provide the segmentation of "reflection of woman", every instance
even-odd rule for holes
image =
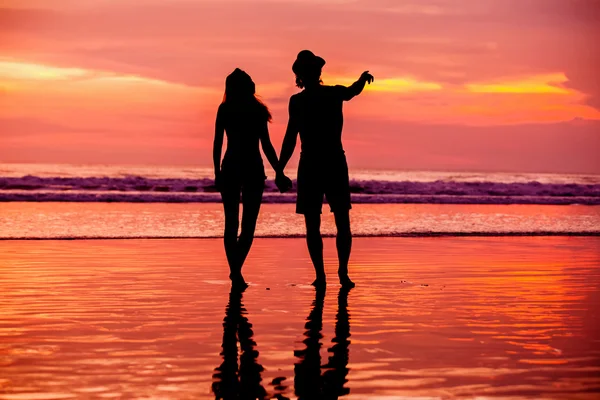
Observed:
[[[305,326],[304,341],[305,349],[293,352],[299,360],[294,366],[294,383],[295,393],[299,400],[322,400],[336,399],[349,393],[350,389],[343,387],[347,381],[350,338],[350,329],[348,308],[348,296],[350,288],[341,287],[338,296],[338,311],[336,316],[335,335],[332,340],[333,346],[329,349],[330,355],[326,364],[322,366],[320,353],[322,336],[325,290],[317,290]],[[242,290],[232,287],[223,322],[222,364],[214,370],[212,389],[216,399],[264,399],[271,398],[263,386],[261,374],[265,369],[257,361],[259,353],[255,349],[256,343],[253,339],[252,326],[245,315],[247,314],[242,302]],[[278,376],[272,383],[276,387],[275,399],[288,399],[283,394],[287,388],[280,383],[286,379]],[[238,366],[238,341],[241,352]],[[326,370],[321,374],[322,369]]]
[[[348,295],[351,288],[341,287],[338,296],[338,311],[336,317],[335,336],[332,340],[333,346],[328,350],[330,354],[327,364],[321,366],[320,350],[322,346],[321,342],[322,336],[321,332],[323,324],[322,318],[325,290],[317,289],[311,312],[307,318],[305,326],[306,330],[304,334],[306,338],[303,342],[307,348],[295,352],[295,356],[300,359],[295,366],[295,378],[294,382],[295,392],[299,400],[306,399],[336,399],[349,393],[349,389],[344,387],[349,369],[347,367],[349,357],[350,329],[348,308]],[[321,368],[325,368],[325,372],[321,375]]]
[[[261,383],[261,373],[264,369],[257,361],[259,353],[255,349],[256,343],[253,339],[252,326],[246,317],[247,313],[242,303],[242,291],[232,287],[223,322],[223,339],[221,355],[223,359],[222,364],[216,368],[213,375],[214,381],[211,387],[217,399],[263,399],[268,398],[267,393]],[[238,340],[240,345],[241,353],[238,366]]]
[[[241,270],[252,244],[264,188],[265,172],[259,146],[260,141],[266,157],[273,168],[277,170],[277,156],[270,140],[267,123],[272,119],[268,109],[255,95],[255,84],[246,72],[236,68],[226,79],[225,95],[217,114],[213,153],[215,176],[215,183],[222,195],[225,216],[224,245],[230,269],[230,277],[234,285],[246,286]],[[221,165],[221,156],[224,134],[227,133],[227,148]],[[243,204],[243,211],[240,236],[238,238],[240,200]]]

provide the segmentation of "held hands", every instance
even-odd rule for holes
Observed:
[[[373,74],[372,76],[369,72],[370,71],[366,71],[362,73],[359,79],[360,80],[365,82],[366,83],[370,84],[375,81],[374,80]]]
[[[275,183],[277,187],[281,193],[284,193],[288,191],[292,188],[292,180],[286,176],[283,172],[277,172],[275,180]]]
[[[281,193],[285,193],[291,189],[293,185],[292,180],[286,176],[283,172],[277,172],[275,182],[277,187]],[[222,191],[222,175],[219,171],[215,173],[214,185],[218,192]]]

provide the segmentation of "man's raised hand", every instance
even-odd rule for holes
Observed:
[[[366,71],[361,74],[360,79],[369,84],[371,84],[374,80],[373,74],[372,76],[369,72],[370,71]]]

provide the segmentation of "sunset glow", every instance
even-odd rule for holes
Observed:
[[[467,89],[472,92],[477,93],[528,93],[551,94],[569,94],[573,92],[558,85],[568,82],[568,78],[562,73],[536,76],[519,80],[487,84],[468,84]]]
[[[0,75],[3,79],[16,81],[23,80],[65,80],[75,78],[85,78],[89,73],[85,70],[77,68],[61,68],[43,65],[28,63],[8,61],[0,61]]]
[[[516,0],[405,1],[260,1],[256,2],[175,0],[167,3],[153,0],[58,1],[8,0],[0,4],[0,162],[108,163],[209,165],[215,112],[222,97],[225,77],[237,66],[247,71],[256,82],[257,91],[275,116],[270,132],[278,148],[286,126],[288,98],[297,91],[290,67],[298,51],[307,47],[328,60],[323,72],[324,84],[352,84],[365,69],[375,75],[375,83],[345,107],[345,139],[350,164],[356,168],[463,169],[453,161],[457,149],[450,146],[436,149],[436,143],[452,143],[473,168],[499,171],[600,172],[595,150],[600,144],[600,95],[594,65],[599,56],[593,41],[599,28],[588,15],[593,12],[591,3],[535,0],[524,5]]]
[[[402,77],[400,78],[385,78],[377,80],[377,85],[370,86],[365,89],[369,91],[382,92],[403,93],[418,92],[436,91],[444,89],[440,83],[418,81],[418,80],[408,77]],[[324,77],[329,81],[342,85],[351,85],[356,79],[356,77],[351,78],[339,77]]]

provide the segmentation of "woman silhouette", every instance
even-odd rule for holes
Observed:
[[[235,286],[247,286],[241,272],[242,267],[252,244],[266,178],[262,159],[259,148],[259,140],[264,153],[272,167],[277,171],[278,158],[269,137],[268,124],[271,120],[271,115],[268,109],[255,95],[255,85],[250,76],[237,67],[226,79],[225,94],[217,113],[213,154],[215,175],[215,184],[221,193],[225,213],[224,246],[230,270],[230,278]],[[227,148],[221,164],[221,155],[224,133],[227,135]],[[240,199],[243,205],[240,237],[238,238]]]

